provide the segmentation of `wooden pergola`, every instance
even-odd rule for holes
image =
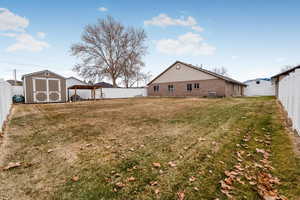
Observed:
[[[70,100],[69,91],[71,89],[75,90],[75,94],[74,92],[75,98],[75,100],[76,102],[77,90],[91,90],[91,98],[95,100],[96,98],[96,89],[97,89],[101,88],[101,95],[102,97],[102,87],[97,85],[74,85],[68,88],[68,100]]]

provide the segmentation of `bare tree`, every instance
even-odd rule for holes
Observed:
[[[224,67],[219,67],[221,68],[216,67],[214,68],[212,68],[211,71],[216,73],[220,75],[224,75],[222,76],[228,75],[228,70]]]
[[[124,83],[125,87],[131,87],[140,80],[137,80],[144,76],[144,74],[141,69],[144,67],[144,62],[142,61],[142,57],[146,54],[146,50],[147,48],[143,45],[146,38],[146,33],[142,30],[136,30],[132,28],[129,31],[128,43],[128,47],[124,59],[123,57],[122,71],[121,71],[123,83]]]
[[[133,28],[126,28],[120,23],[116,21],[111,17],[106,17],[108,18],[98,20],[97,24],[93,25],[88,25],[86,26],[82,36],[82,43],[79,43],[72,45],[71,50],[72,55],[76,56],[82,60],[82,63],[76,64],[73,70],[85,79],[93,82],[96,80],[100,80],[105,77],[112,80],[113,86],[117,88],[117,79],[122,77],[124,64],[128,58],[129,51],[138,54],[136,51],[140,49],[138,45],[143,45],[146,35],[143,30],[137,30]],[[138,36],[143,35],[143,40],[138,43],[136,48],[132,49],[131,44],[135,40],[139,40]],[[140,56],[135,59],[141,61],[142,56]]]

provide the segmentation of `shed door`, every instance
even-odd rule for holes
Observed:
[[[57,102],[61,101],[61,94],[60,81],[59,79],[51,78],[33,78],[33,92],[34,102],[37,103]]]

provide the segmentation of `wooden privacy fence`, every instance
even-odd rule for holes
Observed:
[[[0,79],[0,132],[2,131],[3,125],[6,120],[9,113],[12,102],[12,88],[10,84],[2,79]]]
[[[288,114],[288,117],[292,120],[293,124],[293,128],[300,134],[300,69],[296,69],[295,72],[290,73],[289,75],[280,80],[279,85],[278,97]]]

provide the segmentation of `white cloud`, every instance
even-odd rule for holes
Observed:
[[[101,7],[97,9],[100,10],[98,11],[105,12],[109,10],[105,7]]]
[[[238,59],[240,57],[238,56],[231,56],[231,59],[234,60]]]
[[[159,14],[159,15],[154,17],[150,20],[145,20],[144,23],[146,25],[150,25],[163,27],[172,26],[182,26],[191,27],[192,29],[200,32],[203,31],[203,28],[199,26],[196,20],[196,19],[191,16],[189,16],[186,18],[181,18],[183,19],[177,18],[177,19],[169,17],[167,14]]]
[[[29,24],[29,20],[23,17],[21,17],[9,11],[8,9],[4,8],[0,8],[0,31],[15,31],[24,32],[24,30]]]
[[[44,39],[46,37],[46,33],[42,32],[37,32],[37,37],[41,39]]]
[[[285,57],[280,57],[275,60],[277,62],[283,62],[287,60]]]
[[[204,30],[202,27],[198,26],[192,26],[192,29],[196,31],[201,32]]]
[[[0,33],[0,36],[11,37],[15,37],[18,35],[14,33]]]
[[[8,52],[12,52],[22,50],[36,52],[38,52],[44,49],[44,48],[48,48],[50,45],[47,43],[46,42],[37,40],[30,35],[25,33],[23,33],[18,35],[12,36],[16,38],[16,43],[13,44],[8,47],[7,47],[6,51]],[[10,37],[13,35],[9,36]]]
[[[159,52],[164,53],[170,55],[190,55],[194,56],[205,55],[213,55],[216,49],[216,48],[204,42],[204,39],[198,34],[197,34],[189,32],[187,34],[181,35],[176,39],[164,39],[157,41],[156,47]]]

